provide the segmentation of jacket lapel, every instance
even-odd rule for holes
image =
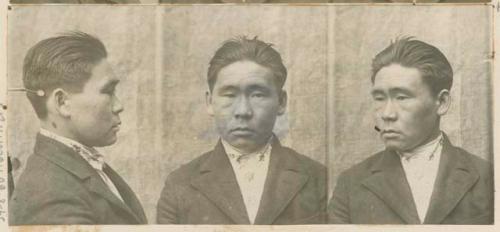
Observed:
[[[278,140],[275,138],[273,142],[268,172],[265,185],[258,212],[256,217],[255,224],[272,224],[307,181],[309,177],[303,170],[300,161],[293,156],[289,155],[282,147]]]
[[[134,212],[123,202],[109,190],[108,186],[106,185],[98,174],[97,174],[90,177],[85,183],[90,191],[102,197],[108,201],[113,206],[122,212],[126,213],[126,215],[136,223],[143,223]],[[126,198],[123,195],[122,198]]]
[[[199,175],[191,181],[192,186],[199,190],[223,212],[237,224],[250,224],[250,223],[238,183],[230,162],[225,152],[221,142],[219,141],[215,148],[204,163],[200,164]]]
[[[440,224],[458,203],[467,191],[478,181],[479,175],[471,163],[459,150],[452,146],[446,135],[444,135],[443,148],[439,166],[439,170],[436,179],[428,211],[424,220],[425,224]]]
[[[113,183],[119,192],[131,214],[134,215],[136,220],[141,223],[145,224],[147,223],[147,219],[144,212],[143,208],[140,202],[137,198],[135,194],[126,182],[107,164],[104,169],[105,172]]]
[[[393,151],[386,150],[382,156],[371,170],[372,175],[363,181],[362,184],[376,195],[383,201],[408,224],[420,224],[420,221],[409,185],[406,179],[404,171],[400,162],[399,156]]]
[[[70,173],[74,174],[82,180],[88,178],[93,175],[94,171],[92,167],[79,155],[71,148],[57,141],[47,137],[39,133],[37,135],[36,142],[34,150],[35,155],[39,155],[62,168]]]
[[[90,165],[86,160],[85,160],[71,148],[57,141],[42,135],[38,133],[35,148],[35,153],[54,163],[64,169],[68,172],[73,174],[80,178],[84,184],[88,187],[89,191],[96,193],[105,199],[117,208],[124,212],[137,223],[141,222],[133,212],[116,196],[112,193],[96,171]]]

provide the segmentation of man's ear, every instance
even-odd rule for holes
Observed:
[[[287,92],[285,90],[281,90],[279,96],[279,106],[278,115],[282,115],[286,112],[287,102]]]
[[[53,106],[57,113],[63,117],[70,117],[71,115],[70,104],[69,106],[68,96],[69,96],[67,92],[61,88],[58,88],[53,91],[52,92],[49,98],[50,102]]]
[[[451,96],[449,90],[445,89],[442,89],[437,96],[437,101],[438,107],[437,111],[438,115],[442,116],[446,114],[450,107],[451,103]]]
[[[212,98],[212,94],[210,90],[207,90],[205,96],[207,111],[210,116],[213,116],[214,114]]]

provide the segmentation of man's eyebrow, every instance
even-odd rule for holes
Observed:
[[[405,88],[396,87],[394,88],[389,89],[389,93],[393,94],[396,93],[402,93],[412,95],[414,94],[409,90]]]
[[[216,91],[220,92],[232,90],[234,90],[239,89],[235,86],[231,85],[226,85],[224,86],[223,86],[217,89],[219,90]]]
[[[370,93],[372,94],[370,95],[384,94],[384,91],[380,89],[373,89]]]
[[[410,95],[414,95],[413,94],[409,89],[398,87],[393,87],[395,88],[391,88],[388,90],[389,94],[396,94],[401,93]],[[380,89],[374,89],[371,91],[371,95],[384,94],[386,92]]]
[[[268,91],[270,90],[269,86],[265,85],[257,84],[252,84],[254,85],[250,85],[249,88],[249,89],[253,91],[253,90]]]

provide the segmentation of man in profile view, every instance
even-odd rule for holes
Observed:
[[[171,173],[167,178],[157,206],[157,222],[161,224],[317,224],[326,222],[326,170],[323,165],[282,145],[273,133],[273,127],[278,116],[286,113],[287,95],[283,87],[287,76],[287,72],[279,53],[269,44],[257,39],[240,38],[226,41],[216,52],[210,63],[208,74],[208,83],[209,89],[205,95],[209,114],[214,117],[217,130],[221,138],[213,150],[202,155]]]
[[[28,51],[24,61],[23,72],[23,81],[27,96],[40,120],[40,130],[36,137],[34,152],[29,158],[23,172],[16,183],[13,195],[9,202],[10,225],[99,224],[147,224],[142,206],[134,193],[121,177],[104,161],[104,156],[94,148],[113,145],[116,141],[121,122],[119,115],[124,109],[115,94],[115,89],[120,80],[114,73],[111,65],[107,60],[107,51],[102,42],[93,36],[80,32],[72,32],[40,41]]]
[[[362,162],[341,173],[328,208],[330,223],[366,224],[493,224],[494,206],[493,172],[491,164],[459,147],[453,146],[445,132],[441,131],[440,126],[441,117],[445,115],[450,107],[451,99],[450,93],[453,80],[452,67],[444,55],[436,47],[421,41],[408,38],[397,40],[374,57],[372,65],[372,86],[371,93],[373,100],[375,124],[386,149],[368,158]]]

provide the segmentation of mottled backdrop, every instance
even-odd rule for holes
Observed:
[[[493,159],[492,129],[492,57],[492,8],[485,6],[465,6],[447,7],[443,6],[427,7],[423,6],[405,7],[372,7],[333,7],[335,25],[333,35],[334,45],[334,62],[333,72],[328,77],[333,87],[329,98],[331,109],[334,113],[329,122],[331,129],[329,135],[329,159],[331,178],[334,185],[337,176],[340,172],[382,149],[383,145],[374,128],[374,121],[372,115],[370,89],[371,61],[375,55],[389,45],[391,40],[403,36],[412,36],[435,46],[441,50],[450,62],[454,72],[453,86],[451,90],[452,102],[450,110],[442,119],[442,129],[449,135],[451,142],[487,160]]]
[[[9,12],[8,47],[8,79],[10,88],[21,87],[22,61],[27,50],[38,41],[67,30],[81,30],[98,36],[105,44],[118,73],[123,79],[117,90],[125,108],[122,117],[123,124],[117,144],[101,149],[107,160],[124,178],[138,195],[144,206],[150,222],[155,223],[156,204],[166,176],[174,169],[211,149],[218,139],[212,120],[205,110],[206,73],[211,56],[224,40],[244,35],[273,43],[282,56],[289,73],[286,87],[289,97],[287,114],[279,118],[275,132],[284,144],[329,166],[331,187],[335,184],[338,173],[380,149],[381,145],[373,129],[370,107],[369,87],[370,65],[372,57],[395,37],[403,35],[412,35],[439,47],[450,60],[455,71],[455,81],[452,93],[454,100],[451,111],[444,119],[444,128],[455,143],[484,158],[491,159],[491,91],[490,87],[491,23],[490,7],[484,6],[454,7],[450,6],[429,7],[401,6],[378,7],[318,6],[198,6],[56,6],[48,7],[16,6]],[[38,125],[35,114],[23,93],[9,92],[9,153],[19,161],[14,175],[18,178],[27,157],[31,154]]]

